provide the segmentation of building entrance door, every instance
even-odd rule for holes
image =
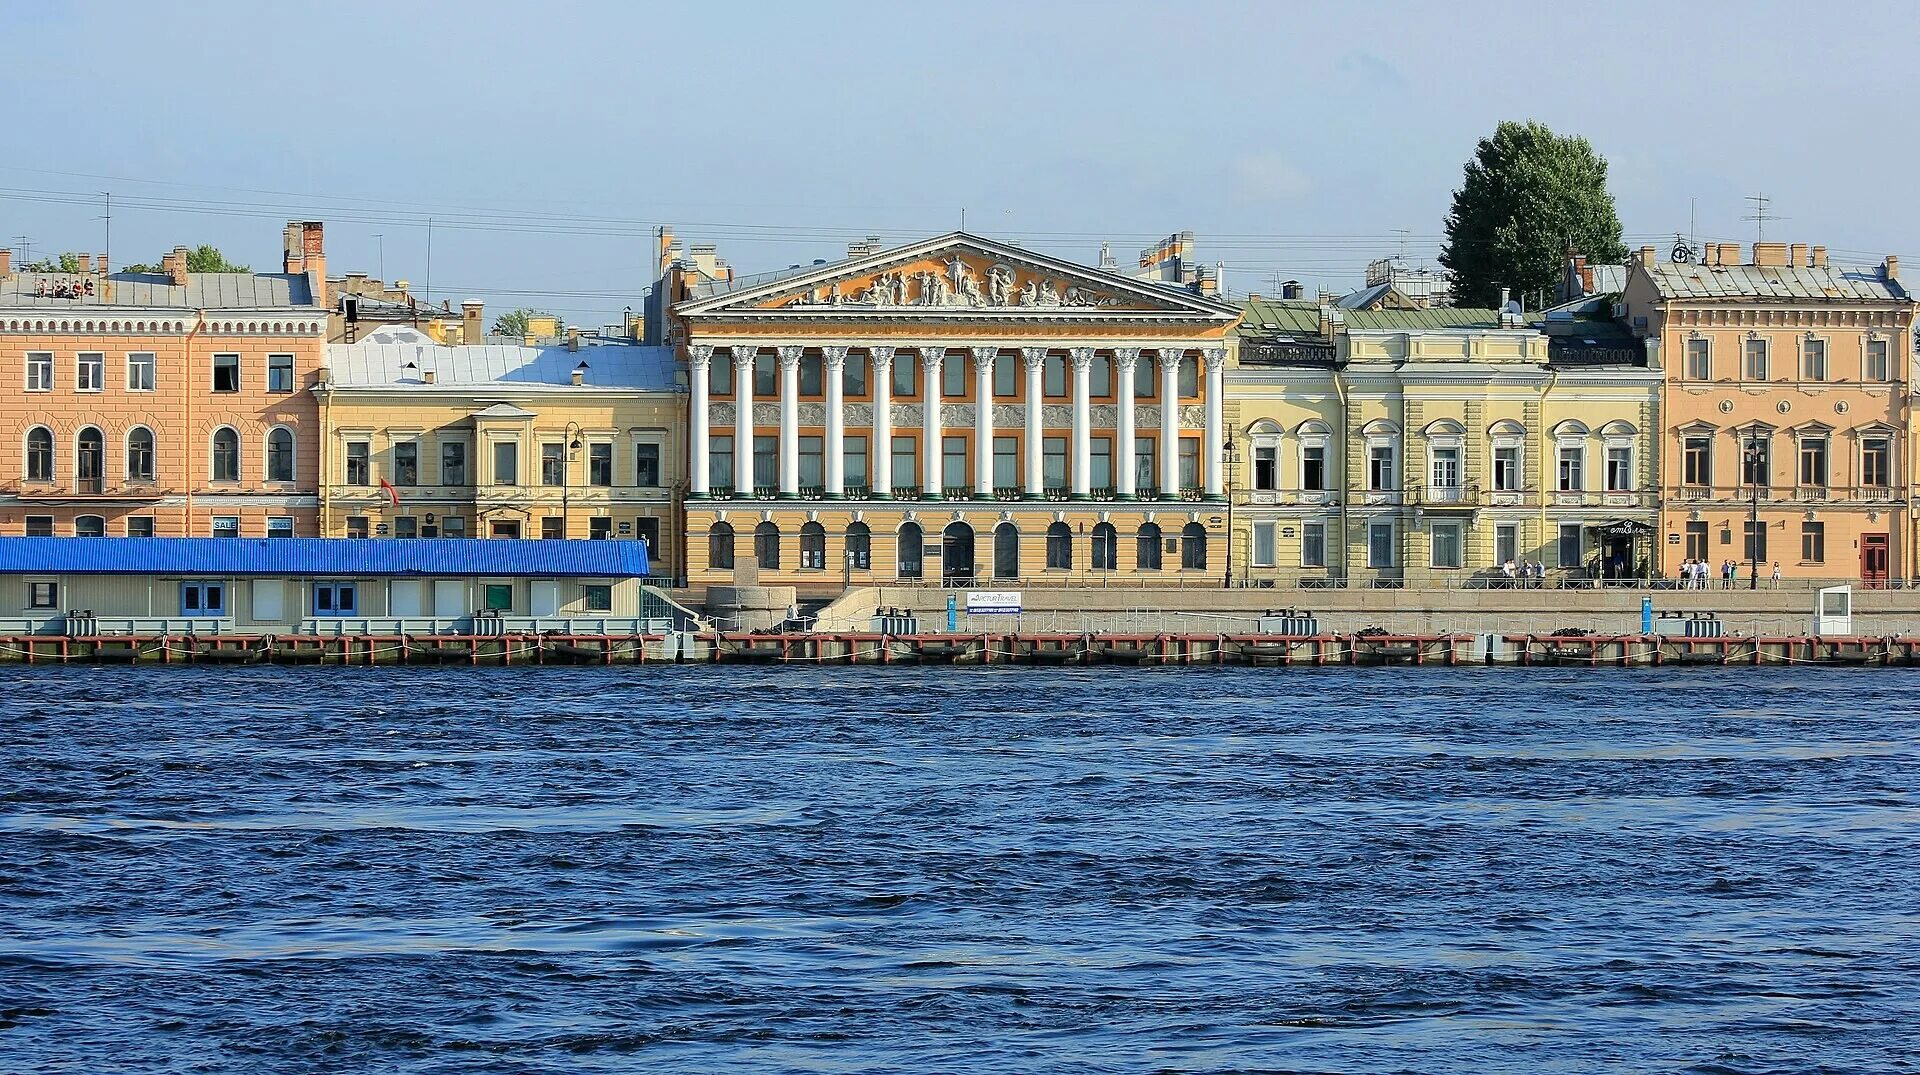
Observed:
[[[1870,588],[1884,588],[1888,582],[1890,561],[1889,548],[1889,536],[1885,534],[1863,534],[1861,540],[1861,575],[1864,585]]]
[[[943,533],[942,552],[942,583],[950,585],[970,582],[974,577],[974,534],[972,528],[965,523],[956,521],[948,526]]]

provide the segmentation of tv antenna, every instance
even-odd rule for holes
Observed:
[[[1752,211],[1741,218],[1754,222],[1756,226],[1756,242],[1765,242],[1765,224],[1770,220],[1777,221],[1784,218],[1770,212],[1771,199],[1763,193],[1745,196]]]

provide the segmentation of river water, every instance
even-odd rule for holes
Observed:
[[[1896,670],[1128,670],[707,668],[434,670],[68,668],[0,670],[0,1071],[561,1072],[906,1071],[1913,1072],[1920,1039],[1920,673]]]

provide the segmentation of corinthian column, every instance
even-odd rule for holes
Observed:
[[[826,380],[826,415],[827,421],[825,441],[825,498],[839,501],[845,497],[844,466],[844,395],[843,372],[848,349],[844,346],[822,347],[823,361],[823,375]]]
[[[994,417],[993,377],[997,348],[980,346],[971,349],[975,376],[975,467],[974,500],[990,500],[994,498],[993,451]]]
[[[798,499],[798,467],[797,418],[798,394],[797,371],[803,348],[789,345],[777,348],[779,364],[780,387],[778,463],[779,471],[779,499],[788,500]]]
[[[1079,347],[1069,351],[1073,374],[1072,395],[1072,461],[1071,500],[1090,500],[1091,457],[1090,445],[1090,366],[1094,353],[1094,348]]]
[[[942,412],[941,373],[945,349],[940,347],[921,347],[919,351],[923,368],[923,427],[922,498],[936,500],[944,499],[942,464],[943,417]]]
[[[872,380],[873,410],[869,477],[872,496],[877,499],[892,499],[892,475],[891,368],[894,357],[894,348],[890,346],[872,346],[867,348],[869,359],[869,375]]]
[[[1115,500],[1131,501],[1136,499],[1136,466],[1134,376],[1140,352],[1139,348],[1126,347],[1114,349],[1117,382],[1118,412],[1118,430],[1114,461],[1115,473]]]
[[[710,498],[709,451],[709,412],[710,402],[709,367],[715,349],[710,345],[690,345],[688,349],[691,402],[689,430],[689,482],[687,499],[704,500]]]
[[[1161,376],[1161,407],[1160,464],[1161,476],[1160,500],[1177,500],[1181,497],[1178,454],[1180,437],[1178,374],[1182,350],[1177,348],[1161,348],[1157,353]]]
[[[755,494],[754,451],[753,445],[754,429],[753,370],[757,346],[736,345],[731,348],[735,369],[735,437],[734,498],[739,499],[752,499]]]
[[[1223,393],[1222,389],[1225,348],[1214,347],[1202,350],[1205,375],[1204,393],[1205,425],[1202,453],[1204,464],[1204,495],[1207,500],[1225,500],[1222,480],[1223,458]]]
[[[1024,462],[1025,476],[1023,498],[1029,500],[1044,499],[1042,414],[1043,396],[1042,375],[1046,353],[1045,348],[1021,348],[1021,355],[1025,376],[1025,389]]]

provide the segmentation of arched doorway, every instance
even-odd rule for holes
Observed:
[[[79,432],[76,442],[77,457],[76,476],[82,491],[97,492],[101,490],[104,473],[104,439],[100,429],[88,425]]]
[[[1137,533],[1137,569],[1145,571],[1157,571],[1162,569],[1162,530],[1156,523],[1148,522],[1140,526]]]
[[[943,533],[942,550],[942,584],[954,584],[972,580],[974,576],[974,534],[972,528],[964,522],[957,521],[948,525]]]
[[[780,531],[777,525],[769,521],[764,521],[756,526],[754,538],[755,552],[758,567],[764,570],[780,570]]]
[[[996,579],[1017,579],[1019,575],[1019,530],[1011,521],[999,524],[994,531],[993,574]]]
[[[1183,528],[1181,542],[1182,568],[1189,570],[1207,570],[1207,556],[1208,536],[1204,527],[1197,523],[1189,523]]]
[[[1097,571],[1114,571],[1117,567],[1118,536],[1116,528],[1109,523],[1103,522],[1096,525],[1092,531],[1091,554],[1091,568]]]
[[[923,559],[924,537],[923,530],[917,523],[907,522],[900,527],[897,538],[896,568],[897,576],[903,579],[919,579],[923,577]]]

